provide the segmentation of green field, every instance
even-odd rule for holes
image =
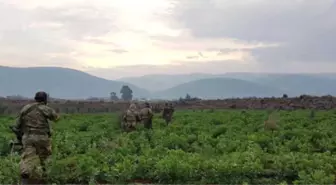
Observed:
[[[267,111],[230,111],[186,111],[176,112],[172,125],[166,127],[163,120],[156,116],[154,122],[154,131],[146,131],[140,125],[138,131],[123,134],[119,128],[117,115],[64,115],[61,121],[53,125],[53,156],[48,168],[48,181],[54,183],[114,183],[133,182],[140,179],[155,183],[190,183],[213,184],[263,184],[267,183],[278,184],[292,183],[299,184],[331,184],[335,183],[336,165],[336,134],[336,111],[322,111],[316,112],[315,116],[311,116],[309,111],[280,111],[279,131],[272,132],[264,130],[264,121],[267,117]],[[0,184],[12,184],[18,181],[19,154],[10,155],[10,149],[7,143],[15,137],[7,128],[15,119],[8,117],[0,117],[0,149],[1,153],[0,164]]]

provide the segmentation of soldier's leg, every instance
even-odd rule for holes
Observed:
[[[148,129],[148,125],[149,127],[148,123],[148,119],[144,119],[142,122],[142,123],[144,126],[144,128]]]
[[[46,161],[48,160],[52,153],[52,148],[51,139],[47,138],[41,138],[41,139],[38,146],[37,147],[37,153],[39,157],[41,164],[41,165],[43,172],[43,176],[46,177]]]
[[[131,122],[131,131],[137,130],[136,129],[136,122]]]
[[[129,124],[127,122],[123,122],[123,131],[124,131],[128,132],[129,128]]]
[[[148,129],[152,129],[152,119],[149,119],[147,122],[147,127]]]
[[[131,125],[127,122],[124,122],[124,130],[125,132],[129,132],[130,130]]]
[[[167,125],[169,125],[170,121],[169,117],[166,117],[165,120]]]
[[[34,146],[30,145],[24,145],[21,157],[20,166],[20,172],[22,180],[25,183],[29,182],[30,180],[35,178],[37,175],[37,168],[39,164],[39,160],[37,155],[36,153],[36,149]]]

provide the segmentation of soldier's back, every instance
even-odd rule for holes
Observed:
[[[135,110],[127,110],[126,113],[126,120],[129,121],[136,121],[136,117],[138,114],[139,113]]]
[[[151,109],[147,107],[144,107],[146,108],[142,108],[140,111],[140,114],[144,116],[147,116],[151,114]]]
[[[47,134],[48,134],[49,130],[48,116],[48,112],[50,112],[51,111],[49,107],[45,105],[36,103],[32,104],[30,104],[23,108],[22,112],[24,115],[22,118],[25,124],[24,128],[25,128],[24,132],[27,131],[34,133]],[[30,109],[32,110],[27,110]]]

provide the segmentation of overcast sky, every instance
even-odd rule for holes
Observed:
[[[336,72],[336,54],[335,50],[336,36],[336,0],[155,0],[0,0],[0,65],[24,67],[31,66],[55,66],[68,67],[83,70],[102,77],[113,78],[158,73],[184,73],[201,72],[205,73],[246,72]]]

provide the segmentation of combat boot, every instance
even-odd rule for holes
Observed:
[[[28,182],[29,180],[25,178],[21,178],[21,180],[20,184],[23,185],[30,184]]]
[[[21,180],[20,184],[22,185],[31,184],[29,176],[30,175],[24,174],[22,175],[21,176]]]
[[[43,180],[34,179],[28,178],[21,178],[21,185],[25,185],[32,184],[36,185],[39,184],[45,184],[47,183]]]
[[[22,178],[21,181],[21,185],[39,185],[38,181],[37,183],[36,180],[28,178]]]

